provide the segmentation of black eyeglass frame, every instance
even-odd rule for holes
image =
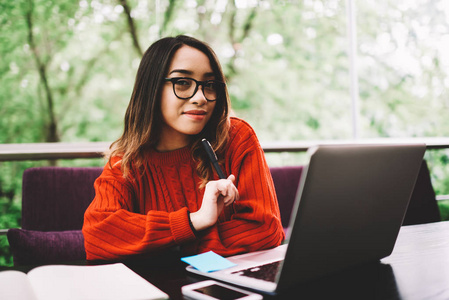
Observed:
[[[207,101],[212,102],[216,101],[223,90],[223,89],[226,84],[225,83],[220,81],[214,80],[199,81],[189,77],[175,77],[171,78],[164,78],[164,81],[168,82],[168,81],[172,82],[173,91],[176,97],[183,100],[187,100],[190,99],[195,96],[198,91],[198,88],[201,84],[201,88],[204,96]],[[193,93],[192,96],[188,97],[181,97],[177,95],[175,86],[176,82],[185,79],[186,79],[194,81],[196,85]],[[212,100],[209,100],[206,95],[204,91],[204,88],[206,84],[212,82],[218,85],[219,89],[216,90],[217,95],[216,99]]]

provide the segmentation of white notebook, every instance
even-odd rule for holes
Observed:
[[[112,300],[117,299],[169,299],[168,295],[163,292],[127,267],[121,263],[107,265],[89,266],[53,265],[43,266],[32,269],[28,274],[18,271],[4,271],[0,272],[0,299],[35,299],[39,300],[44,299],[49,300],[56,299],[60,300],[67,299],[108,299]]]

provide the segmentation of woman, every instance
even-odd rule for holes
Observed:
[[[284,238],[278,205],[271,176],[261,148],[253,129],[244,121],[229,117],[230,102],[220,65],[213,50],[201,41],[185,36],[165,38],[154,43],[144,54],[137,73],[134,89],[125,116],[124,133],[112,146],[104,171],[95,183],[96,196],[85,214],[83,230],[87,259],[120,259],[135,255],[149,255],[170,248],[179,246],[183,254],[189,255],[211,250],[224,256],[278,246]],[[203,138],[208,139],[216,152],[223,171],[229,176],[225,179],[218,179],[201,144]]]

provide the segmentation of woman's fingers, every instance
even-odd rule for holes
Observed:
[[[219,189],[221,194],[223,197],[224,204],[227,206],[231,204],[235,201],[239,199],[239,194],[237,189],[235,185],[234,184],[235,180],[235,176],[231,174],[226,180],[222,180],[221,182],[222,184]]]
[[[214,181],[210,181],[206,186],[206,193],[214,193],[217,201],[220,196],[225,205],[230,205],[235,201],[239,199],[239,194],[237,189],[234,184],[235,180],[235,175],[231,175],[226,179],[222,179]]]

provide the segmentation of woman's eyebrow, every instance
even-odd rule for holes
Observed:
[[[170,71],[169,75],[173,74],[174,73],[178,73],[188,75],[192,75],[195,73],[189,70],[183,69],[175,69],[171,71]],[[204,74],[204,77],[213,77],[215,76],[214,72],[208,72]]]
[[[193,72],[188,70],[182,69],[176,69],[172,70],[169,74],[169,75],[173,73],[179,73],[183,74],[192,75],[193,73]]]

